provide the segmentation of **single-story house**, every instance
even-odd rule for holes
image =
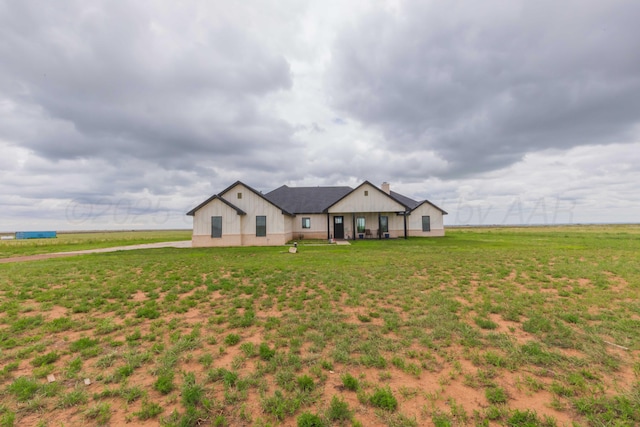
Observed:
[[[285,185],[264,194],[238,181],[221,192],[212,196],[186,214],[194,217],[192,242],[194,247],[223,246],[253,246],[282,245],[291,240],[304,239],[342,239],[393,238],[413,236],[444,236],[443,216],[448,213],[427,200],[417,201],[390,190],[389,183],[383,183],[381,189],[367,181],[354,188],[346,186],[304,187],[289,187]]]

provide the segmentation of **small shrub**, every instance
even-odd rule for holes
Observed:
[[[68,363],[67,368],[67,376],[71,378],[72,378],[78,373],[79,373],[82,368],[83,363],[81,357],[76,357],[78,358],[73,359]]]
[[[173,380],[174,376],[172,372],[167,372],[159,375],[154,385],[154,389],[161,393],[166,395],[171,392],[174,388]]]
[[[184,382],[182,388],[182,400],[185,407],[193,407],[201,403],[204,396],[204,389],[201,385],[196,383],[195,373],[188,373],[184,375]]]
[[[303,376],[297,378],[298,387],[303,391],[307,391],[305,392],[311,391],[315,388],[315,384],[312,378],[307,375],[303,375]]]
[[[150,402],[146,400],[143,400],[141,410],[132,414],[136,416],[141,420],[147,420],[156,417],[163,412],[163,408],[158,404],[154,402]]]
[[[253,357],[257,352],[254,344],[250,342],[246,342],[240,345],[240,350],[248,357]]]
[[[30,378],[24,377],[18,377],[7,387],[7,391],[15,396],[19,402],[24,402],[32,399],[40,388],[40,384],[35,380]]]
[[[240,336],[236,334],[228,334],[224,339],[224,343],[229,346],[232,346],[236,344],[240,341]]]
[[[16,416],[15,412],[9,410],[2,407],[0,407],[0,425],[4,427],[10,427],[14,426]]]
[[[297,427],[325,427],[326,423],[317,415],[306,412],[297,417]]]
[[[146,304],[142,307],[139,308],[136,312],[136,317],[140,318],[155,319],[159,318],[161,314],[158,310],[155,301],[151,301]]]
[[[481,328],[483,329],[492,330],[497,329],[498,325],[498,324],[489,319],[481,317],[476,317],[474,320],[476,324],[477,325]]]
[[[74,342],[70,344],[70,351],[74,352],[78,352],[95,346],[100,342],[96,339],[94,340],[87,337],[83,337]]]
[[[81,389],[77,389],[72,391],[61,396],[57,406],[60,408],[67,408],[81,404],[85,404],[88,400],[87,392]]]
[[[21,317],[16,320],[11,324],[10,329],[13,332],[21,332],[25,330],[33,329],[43,324],[44,322],[44,318],[41,314],[36,316],[28,317]]]
[[[209,353],[205,353],[207,354],[203,354],[198,360],[205,368],[209,368],[213,362],[213,356]]]
[[[485,411],[485,415],[488,420],[495,421],[501,419],[503,415],[504,410],[500,407],[494,406],[489,406]]]
[[[57,361],[60,357],[58,353],[54,351],[55,352],[50,352],[40,356],[35,357],[31,362],[32,366],[38,367],[51,364]]]
[[[122,386],[118,391],[118,395],[128,403],[132,403],[142,397],[145,393],[141,388],[137,386],[131,387],[126,387]]]
[[[546,332],[550,332],[552,329],[552,325],[550,320],[546,317],[539,315],[534,315],[523,323],[522,327],[525,332],[536,334],[537,333]]]
[[[116,369],[115,377],[119,379],[125,378],[128,377],[132,375],[134,371],[134,367],[131,365],[127,364]]]
[[[321,360],[321,365],[323,369],[328,370],[333,370],[333,366],[332,362],[327,360],[323,360],[322,362]]]
[[[235,385],[238,379],[239,375],[237,372],[236,372],[225,370],[223,374],[222,379],[223,383],[228,387],[231,387]]]
[[[394,356],[391,360],[392,365],[393,365],[399,369],[404,369],[406,364],[404,359],[403,358],[398,356]]]
[[[484,354],[484,358],[486,362],[490,365],[497,367],[502,367],[506,366],[506,360],[501,356],[497,353],[492,351],[489,351]]]
[[[265,412],[270,414],[275,417],[278,421],[282,421],[286,416],[291,415],[298,409],[301,403],[298,399],[289,399],[284,396],[280,390],[276,390],[273,396],[262,399],[262,407]]]
[[[70,329],[75,325],[71,318],[63,317],[54,319],[46,325],[46,329],[52,332],[60,332],[65,331]]]
[[[449,427],[453,426],[453,423],[451,419],[448,415],[441,412],[437,412],[432,415],[432,420],[435,427]]]
[[[531,427],[540,426],[541,424],[536,412],[529,410],[525,410],[523,411],[515,409],[510,415],[507,421],[507,426],[512,427]]]
[[[374,393],[369,399],[370,403],[374,406],[385,410],[392,411],[396,410],[398,404],[397,400],[393,395],[392,391],[387,387],[385,388],[377,388]]]
[[[261,343],[259,347],[259,354],[262,360],[268,361],[272,359],[276,353],[275,350],[270,348],[267,343]]]
[[[84,412],[84,416],[89,419],[94,420],[97,425],[107,425],[111,417],[111,412],[109,403],[100,403],[88,409]]]
[[[490,404],[501,404],[506,403],[508,398],[506,392],[503,388],[499,387],[491,387],[486,389],[485,395]]]
[[[344,387],[349,390],[354,391],[358,391],[359,387],[359,383],[358,379],[354,377],[351,374],[347,373],[341,376],[341,377]]]
[[[344,420],[348,420],[352,418],[352,412],[349,408],[348,403],[342,399],[337,397],[338,396],[333,396],[329,407],[326,414],[328,419],[332,421]]]
[[[223,427],[228,425],[225,416],[220,414],[221,415],[217,415],[213,420],[213,426],[218,427]]]

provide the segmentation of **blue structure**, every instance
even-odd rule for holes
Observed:
[[[28,239],[49,238],[56,238],[57,236],[56,231],[36,231],[32,232],[15,232],[15,239]]]

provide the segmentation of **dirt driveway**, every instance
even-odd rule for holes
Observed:
[[[0,259],[0,263],[22,262],[40,260],[53,258],[73,256],[86,254],[111,252],[131,250],[172,247],[177,248],[191,248],[191,240],[187,241],[163,242],[113,247],[74,251],[21,256]]]

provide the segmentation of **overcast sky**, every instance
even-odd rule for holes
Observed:
[[[185,212],[238,179],[263,192],[286,185],[356,185],[367,179],[377,185],[388,180],[393,190],[417,199],[428,199],[449,212],[444,224],[640,222],[640,2],[634,0],[486,1],[228,1],[0,0],[0,230],[183,228],[192,226]]]

